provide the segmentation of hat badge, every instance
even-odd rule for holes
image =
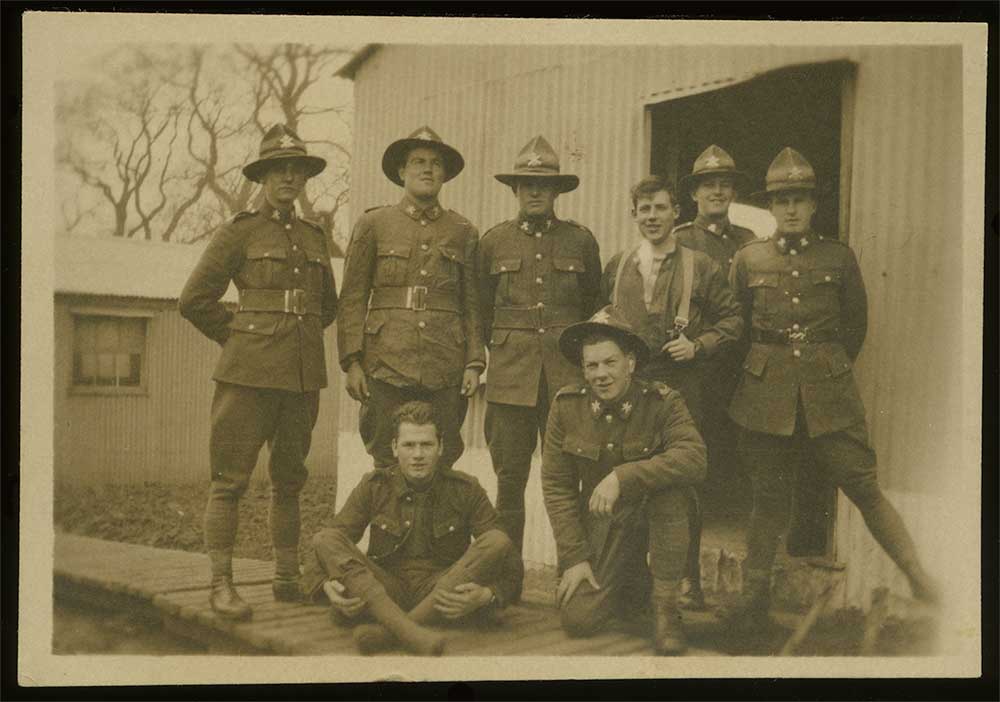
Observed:
[[[528,154],[529,158],[527,165],[529,167],[541,166],[542,162],[541,157],[535,152],[533,151]]]
[[[720,164],[720,160],[715,154],[711,154],[705,161],[705,165],[710,168],[717,168]]]
[[[294,140],[286,132],[280,139],[278,143],[281,148],[289,148],[294,146],[295,144]]]
[[[414,138],[425,140],[433,140],[433,136],[428,130],[424,129],[419,132]]]
[[[591,319],[591,321],[596,323],[603,324],[607,324],[610,320],[610,316],[606,310],[602,309],[594,315]]]
[[[794,180],[802,179],[803,175],[802,169],[797,166],[793,166],[789,171],[788,178]]]

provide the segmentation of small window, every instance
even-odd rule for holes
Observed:
[[[145,358],[147,319],[139,317],[79,315],[74,317],[74,345],[73,386],[79,389],[101,389],[105,388],[138,389],[142,387]]]

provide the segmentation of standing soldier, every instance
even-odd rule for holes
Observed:
[[[304,465],[318,411],[319,389],[327,386],[323,331],[336,317],[337,299],[325,234],[319,225],[296,216],[294,203],[308,180],[326,168],[324,159],[308,155],[303,141],[285,125],[275,125],[262,138],[258,160],[243,168],[245,177],[263,185],[264,203],[258,211],[239,213],[216,232],[180,296],[180,313],[224,349],[213,376],[217,384],[213,401],[210,447],[212,478],[205,518],[205,539],[211,562],[212,577],[210,605],[219,616],[246,620],[252,612],[233,587],[231,562],[237,527],[237,507],[264,443],[270,443],[269,473],[271,481],[270,525],[276,565],[272,589],[277,600],[299,599],[298,547],[300,524],[298,496],[308,475]],[[239,305],[235,314],[219,302],[232,281],[239,291]]]
[[[778,539],[788,524],[792,491],[797,473],[804,472],[841,489],[860,511],[873,537],[907,576],[915,597],[929,601],[937,600],[937,587],[922,568],[914,544],[901,519],[878,485],[875,454],[869,445],[864,409],[852,373],[852,363],[861,349],[867,330],[867,297],[859,266],[850,247],[834,239],[820,239],[810,226],[816,209],[814,169],[800,153],[785,147],[769,165],[764,193],[778,225],[773,239],[752,242],[738,251],[731,270],[731,285],[749,314],[751,346],[729,412],[741,429],[738,445],[752,481],[754,507],[748,534],[745,587],[739,599],[721,615],[734,628],[750,629],[764,621],[769,604],[770,578]]]
[[[679,225],[674,233],[682,246],[705,253],[719,266],[727,280],[734,255],[741,246],[757,237],[752,230],[732,224],[729,220],[729,209],[739,189],[746,186],[749,178],[739,170],[730,154],[712,143],[695,159],[691,173],[680,179],[681,196],[689,196],[697,205],[697,215],[693,221]],[[731,493],[738,491],[739,481],[745,480],[739,468],[739,456],[735,444],[736,427],[728,415],[727,409],[740,373],[740,367],[747,348],[745,340],[739,337],[736,343],[726,345],[706,363],[703,374],[701,416],[696,418],[708,449],[708,480]],[[700,609],[704,601],[700,591],[688,588],[686,582],[682,606]],[[692,521],[692,543],[697,543],[699,551],[702,516],[699,504]],[[693,565],[689,571],[689,580],[698,572]]]
[[[687,648],[676,603],[688,540],[686,508],[691,487],[705,479],[706,449],[679,393],[663,384],[634,378],[648,358],[648,347],[613,307],[606,307],[589,319],[565,329],[558,344],[567,358],[582,368],[585,382],[564,386],[554,399],[546,434],[542,468],[543,495],[557,546],[560,581],[556,592],[563,627],[571,636],[590,636],[617,620],[645,625],[653,618],[654,650],[661,655],[678,655]]]
[[[679,245],[673,227],[677,209],[672,186],[657,175],[640,180],[631,190],[632,214],[642,242],[632,250],[619,253],[606,266],[601,284],[604,301],[614,305],[652,351],[652,357],[640,372],[643,378],[664,382],[681,393],[700,432],[704,429],[707,399],[702,396],[703,386],[713,369],[712,361],[741,337],[743,323],[740,307],[730,290],[724,271],[707,254]],[[689,506],[689,548],[683,588],[682,604],[691,608],[704,608],[704,597],[700,580],[701,514],[696,493],[691,489],[692,502]]]
[[[362,436],[377,468],[388,468],[395,463],[390,444],[393,438],[392,413],[406,401],[419,400],[431,403],[440,419],[444,445],[442,465],[449,469],[462,454],[464,446],[460,432],[466,414],[468,398],[475,393],[486,360],[481,337],[476,275],[478,232],[463,216],[441,207],[437,198],[443,184],[458,175],[465,165],[461,154],[426,125],[406,138],[391,143],[383,155],[382,169],[387,178],[405,190],[400,203],[367,211],[355,225],[347,252],[338,325],[339,356],[349,395],[363,404]]]
[[[579,380],[579,370],[562,357],[558,349],[559,333],[567,326],[590,316],[598,300],[601,273],[598,245],[591,231],[574,222],[556,218],[553,202],[562,193],[574,190],[580,184],[577,175],[561,174],[558,156],[543,136],[536,136],[518,153],[512,173],[496,174],[496,179],[512,188],[520,206],[517,218],[500,223],[484,234],[480,252],[481,299],[485,332],[490,352],[485,433],[498,482],[497,507],[502,525],[520,552],[525,519],[524,494],[538,433],[544,434],[551,399],[559,387]]]

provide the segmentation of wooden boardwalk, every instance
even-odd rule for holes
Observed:
[[[208,562],[204,555],[58,533],[55,540],[54,576],[56,596],[115,608],[130,607],[137,617],[162,624],[168,631],[202,642],[211,652],[276,655],[357,655],[349,629],[332,624],[327,607],[306,604],[274,602],[270,585],[273,563],[242,558],[234,560],[234,579],[243,597],[254,607],[253,620],[237,624],[215,617],[208,605]],[[604,656],[653,655],[649,639],[617,630],[586,639],[570,639],[560,629],[556,608],[539,602],[526,601],[505,610],[499,622],[487,629],[449,628],[447,654],[468,656],[565,655],[599,655]],[[685,613],[685,624],[691,644],[690,655],[725,655],[726,635],[710,613]]]

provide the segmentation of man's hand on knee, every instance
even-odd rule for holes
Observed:
[[[491,589],[471,582],[456,585],[452,590],[442,589],[436,592],[434,608],[445,618],[455,620],[469,615],[487,605],[493,600],[494,595]]]
[[[336,580],[328,580],[323,585],[323,589],[333,607],[345,618],[352,619],[363,613],[367,603],[362,599],[357,597],[348,597],[346,594],[346,589],[343,584]]]
[[[620,496],[620,483],[616,473],[612,471],[600,481],[593,491],[589,501],[589,510],[595,514],[605,516],[611,516],[615,506]]]
[[[562,608],[568,603],[582,582],[588,581],[594,589],[601,589],[594,575],[589,561],[584,561],[569,568],[564,572],[557,588],[556,595],[557,605]]]

